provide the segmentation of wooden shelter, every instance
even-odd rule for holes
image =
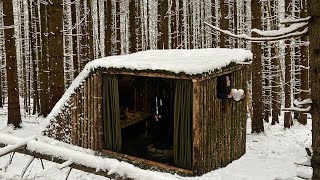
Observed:
[[[227,74],[231,79],[231,87],[247,90],[248,64],[252,57],[251,52],[243,49],[200,49],[198,50],[151,50],[127,55],[113,56],[95,60],[87,64],[54,108],[48,118],[52,121],[43,134],[75,145],[95,150],[116,158],[139,164],[155,165],[164,168],[187,174],[199,175],[224,166],[239,158],[245,153],[246,141],[246,115],[247,111],[246,100],[237,102],[230,99],[217,99],[217,78]],[[151,152],[156,154],[147,156]]]

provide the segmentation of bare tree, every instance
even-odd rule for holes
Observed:
[[[18,78],[17,73],[17,68],[16,49],[14,33],[14,29],[13,2],[11,1],[9,2],[3,3],[4,21],[4,26],[8,28],[4,30],[5,42],[6,65],[6,68],[8,77],[7,81],[8,91],[8,119],[7,124],[13,124],[15,128],[20,128],[21,120],[20,108],[19,97]]]

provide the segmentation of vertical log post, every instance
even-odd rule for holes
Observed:
[[[200,146],[199,138],[200,140],[199,122],[200,118],[199,117],[199,99],[200,93],[199,95],[200,89],[200,84],[198,81],[192,80],[193,84],[193,159],[193,165],[192,170],[195,175],[199,174],[199,151],[199,144]]]
[[[97,90],[98,104],[97,111],[98,118],[97,116],[98,128],[98,141],[99,139],[98,146],[97,150],[102,150],[104,146],[103,143],[103,120],[102,101],[102,82],[103,80],[102,75],[103,74],[99,73],[97,75]]]
[[[83,142],[82,147],[87,148],[87,144],[88,140],[87,137],[87,133],[88,117],[88,98],[87,100],[88,94],[88,87],[87,78],[84,82],[84,104],[83,108],[84,116],[83,133],[82,131],[83,137]]]

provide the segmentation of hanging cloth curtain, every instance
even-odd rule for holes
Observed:
[[[192,99],[193,95],[192,90],[192,82],[189,80],[177,80],[176,83],[174,109],[174,161],[177,166],[188,169],[191,169],[192,161]]]
[[[118,83],[118,77],[115,75],[104,75],[103,86],[103,97],[104,131],[104,144],[106,149],[111,150],[116,152],[120,151],[121,147],[121,137],[120,116],[119,98]]]

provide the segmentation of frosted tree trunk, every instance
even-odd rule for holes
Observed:
[[[308,69],[309,65],[308,58],[308,40],[307,35],[303,35],[301,38],[301,43],[300,50],[301,54],[300,58],[301,64],[300,69],[301,73],[300,78],[301,76],[300,95],[300,99],[303,100],[304,100],[310,97],[309,90],[309,74]],[[300,7],[301,8],[301,12],[300,17],[303,18],[307,17],[306,8],[306,4],[305,0],[301,0]],[[298,122],[304,125],[307,124],[307,114],[302,112],[298,118]]]
[[[4,99],[6,95],[5,95],[7,84],[6,86],[6,81],[5,56],[5,45],[4,34],[4,30],[2,29],[0,29],[0,66],[0,97],[1,97],[0,101],[1,106],[0,107],[3,107]],[[4,2],[0,1],[0,26],[2,26],[4,25],[3,18],[3,3]]]
[[[14,27],[13,1],[7,2],[5,3],[4,4],[2,0],[1,3],[3,3],[4,21],[4,26],[7,26],[11,28],[9,28],[4,30],[5,43],[6,65],[6,69],[8,77],[7,85],[8,87],[8,119],[7,124],[13,124],[15,128],[20,128],[21,120],[20,108],[19,97],[18,78],[17,73],[17,69],[16,48],[15,39],[14,34],[15,36]]]
[[[63,9],[63,37],[64,57],[64,66],[63,64],[64,70],[64,79],[65,89],[67,89],[71,84],[74,78],[73,55],[73,46],[76,46],[76,44],[73,44],[72,33],[73,26],[72,21],[72,14],[71,7],[72,5],[71,0],[64,0]]]
[[[285,43],[285,68],[286,66],[285,75],[284,91],[285,97],[285,108],[290,108],[291,106],[291,79],[292,81],[291,73],[292,67],[290,55],[291,55],[291,48],[289,47],[290,43],[290,40],[286,40]],[[289,112],[285,112],[284,119],[284,127],[286,128],[290,128],[292,123],[292,114],[290,110]],[[288,8],[291,0],[285,0],[285,8],[286,10],[285,14],[289,15],[290,13],[289,8]]]
[[[73,77],[76,77],[79,73],[80,69],[79,68],[79,35],[80,31],[79,24],[80,18],[79,20],[80,15],[79,10],[79,1],[77,1],[71,4],[71,21],[72,27],[73,29],[71,30],[72,34],[72,53],[73,71]]]

